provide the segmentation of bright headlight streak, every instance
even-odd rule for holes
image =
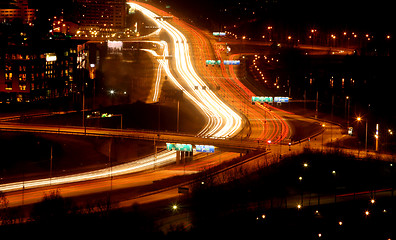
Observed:
[[[171,73],[167,58],[159,59],[160,64],[164,69],[169,77],[184,93],[189,98],[198,106],[200,107],[209,120],[204,128],[199,134],[203,136],[221,138],[230,137],[236,133],[240,128],[242,123],[241,117],[219,99],[196,74],[192,66],[187,41],[181,33],[167,22],[159,21],[155,19],[157,15],[134,3],[128,3],[134,6],[168,32],[174,41],[175,49],[176,68],[179,73],[186,82],[189,88],[189,92],[179,83]],[[65,176],[18,182],[0,185],[0,191],[11,191],[48,186],[49,185],[56,185],[109,177],[110,175],[114,176],[141,171],[153,168],[153,166],[160,166],[175,162],[175,153],[172,151],[157,154],[157,157],[151,156],[128,163],[115,166],[111,168],[107,168],[99,170]],[[167,44],[163,41],[164,50],[163,55],[167,57],[168,53]],[[195,86],[205,86],[207,90],[194,90]]]
[[[222,138],[231,136],[237,132],[242,123],[241,117],[220,100],[206,85],[197,75],[192,66],[187,41],[182,33],[166,21],[160,21],[155,18],[159,16],[141,6],[134,3],[128,3],[133,7],[140,11],[169,33],[172,38],[174,44],[175,52],[174,56],[177,70],[197,97],[201,103],[207,106],[207,108],[211,110],[210,114],[211,118],[206,126],[199,134],[211,137],[222,137]],[[207,90],[198,91],[194,91],[195,85],[200,87],[205,86]]]
[[[231,136],[240,128],[241,124],[241,118],[217,97],[206,85],[197,75],[192,67],[190,60],[188,46],[185,38],[176,38],[175,47],[176,52],[182,52],[185,54],[175,54],[181,58],[177,63],[177,67],[179,72],[183,72],[183,76],[185,76],[185,79],[190,79],[187,82],[192,89],[196,86],[204,86],[210,90],[202,91],[196,91],[200,100],[211,109],[216,110],[211,113],[213,113],[212,118],[215,118],[217,120],[217,124],[214,126],[208,126],[204,131],[210,128],[209,132],[206,132],[205,136],[206,135],[214,137],[227,137]],[[164,25],[164,29],[167,29],[167,25]],[[220,128],[223,123],[225,125],[221,128]]]
[[[160,90],[161,74],[161,70],[163,67],[163,62],[162,62],[158,59],[157,59],[159,64],[157,70],[156,80],[155,83],[154,88],[154,92],[152,100],[153,102],[157,102],[158,100]],[[140,49],[142,50],[150,53],[156,57],[160,57],[159,56],[154,50],[148,49]]]
[[[107,168],[88,172],[79,174],[75,174],[67,176],[48,178],[21,182],[17,182],[6,184],[0,185],[0,191],[4,192],[8,191],[12,191],[19,190],[25,188],[25,189],[41,187],[52,185],[56,185],[97,179],[111,176],[115,176],[151,169],[155,166],[158,167],[174,162],[175,156],[175,151],[165,151],[158,154],[157,159],[151,156],[135,161],[115,166],[111,168]]]
[[[180,85],[176,79],[172,74],[169,68],[168,62],[169,61],[164,58],[163,59],[159,58],[158,61],[160,66],[163,67],[166,72],[168,76],[176,86],[186,94],[188,98],[190,98],[196,105],[200,106],[200,107],[206,116],[211,120],[211,114],[210,116],[211,111],[207,107],[203,105],[192,95],[184,89],[182,85]],[[156,57],[161,57],[154,50],[146,49],[140,49],[147,52],[151,54]],[[167,43],[162,41],[161,45],[164,45],[164,56],[166,56],[168,52],[167,51]]]

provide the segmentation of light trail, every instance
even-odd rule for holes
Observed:
[[[173,40],[174,50],[174,54],[176,70],[188,88],[184,88],[173,75],[169,67],[169,61],[165,58],[168,54],[168,47],[165,41],[160,43],[164,46],[163,57],[158,59],[159,63],[164,69],[166,73],[178,88],[203,111],[208,118],[207,124],[197,136],[214,138],[226,138],[234,136],[241,129],[242,123],[242,118],[218,98],[209,88],[205,83],[196,73],[191,63],[191,58],[189,54],[189,47],[186,39],[182,33],[166,21],[160,21],[156,19],[159,15],[155,14],[147,9],[135,3],[127,3],[140,11],[152,20],[161,28],[168,32]],[[165,151],[160,153],[155,156],[151,156],[128,163],[94,171],[64,176],[24,181],[9,183],[0,185],[0,191],[5,192],[56,185],[72,183],[103,178],[136,172],[143,171],[175,162],[176,157],[174,152]],[[201,87],[202,91],[196,90],[196,86]],[[159,54],[148,51],[152,54],[157,55]]]
[[[251,105],[251,96],[255,95],[243,84],[239,80],[234,71],[234,67],[230,64],[228,73],[225,65],[220,64],[222,76],[221,81],[216,81],[212,80],[215,85],[221,86],[221,89],[227,89],[227,96],[237,100],[234,105],[236,109],[239,104],[242,112],[242,104],[246,104],[247,116],[254,131],[250,137],[259,140],[265,140],[266,143],[269,140],[274,143],[279,142],[286,138],[290,132],[290,129],[286,122],[276,113],[272,111],[267,107],[263,106]],[[213,59],[210,53],[211,51],[205,41],[201,34],[198,33],[194,26],[184,27],[193,34],[198,41],[196,44],[203,47],[198,49],[199,53],[204,56],[200,58]],[[218,68],[206,67],[203,62],[201,64],[206,76],[214,76]],[[215,53],[214,59],[222,59],[222,58],[219,48],[215,47],[214,49]],[[230,60],[232,60],[237,54],[230,55]],[[190,25],[186,23],[182,23],[180,24]],[[229,71],[230,77],[228,74]]]
[[[132,7],[139,11],[149,18],[170,35],[173,41],[174,49],[174,54],[171,55],[175,58],[176,69],[182,78],[184,84],[187,84],[186,88],[180,86],[182,84],[174,82],[193,102],[197,104],[209,119],[205,127],[201,131],[197,136],[203,136],[215,138],[226,138],[231,137],[237,133],[241,129],[242,123],[242,118],[216,96],[213,92],[196,73],[192,65],[190,55],[189,46],[185,37],[181,32],[172,25],[166,21],[158,20],[159,15],[156,14],[142,6],[136,3],[127,3]],[[165,58],[164,63],[165,68],[169,68],[167,60]],[[189,92],[192,94],[187,94]]]
[[[160,167],[174,162],[175,156],[175,152],[164,151],[159,153],[157,157],[150,156],[139,160],[103,169],[82,173],[65,176],[48,178],[33,180],[16,182],[5,184],[0,185],[0,191],[3,192],[13,191],[25,189],[44,187],[48,186],[79,182],[89,180],[95,180],[95,179],[112,177],[135,172],[153,169],[155,167]]]

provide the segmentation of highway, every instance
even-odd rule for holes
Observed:
[[[193,51],[196,67],[201,76],[205,76],[205,79],[213,89],[218,89],[217,94],[234,109],[244,116],[248,125],[240,134],[243,138],[247,138],[259,140],[266,142],[270,141],[274,143],[280,142],[285,139],[290,137],[292,133],[287,123],[281,116],[281,111],[268,105],[251,105],[251,97],[256,95],[241,82],[236,75],[234,65],[206,66],[205,59],[228,60],[226,54],[219,50],[218,43],[210,36],[206,33],[195,27],[180,21],[176,22],[189,38],[192,45],[194,46]],[[238,57],[235,53],[232,57]]]
[[[157,18],[167,14],[146,4],[130,2],[130,6],[140,11],[170,35],[172,40],[170,43],[160,42],[163,52],[160,54],[145,50],[155,56],[171,81],[193,102],[208,119],[204,128],[195,136],[182,135],[123,130],[70,127],[5,124],[1,124],[0,128],[10,131],[28,131],[61,134],[71,134],[99,136],[113,136],[128,137],[147,140],[158,140],[166,142],[182,142],[208,144],[232,148],[247,149],[266,148],[268,140],[279,142],[291,135],[290,130],[287,124],[278,113],[278,109],[272,109],[268,106],[251,105],[249,98],[253,93],[239,82],[231,67],[227,69],[222,64],[221,69],[215,71],[203,70],[202,64],[195,62],[200,74],[211,75],[203,80],[193,66],[194,59],[204,59],[211,54],[216,54],[220,57],[219,53],[208,52],[210,42],[205,41],[200,33],[183,22],[175,18],[169,22]],[[31,195],[37,195],[32,202],[41,200],[42,192],[46,190],[59,188],[65,184],[75,191],[71,196],[90,193],[79,188],[93,183],[98,185],[97,189],[105,189],[98,186],[107,186],[110,178],[124,176],[131,182],[141,182],[140,177],[134,178],[129,174],[138,172],[139,176],[145,176],[140,174],[145,171],[160,167],[175,162],[176,154],[172,151],[164,151],[155,155],[132,162],[99,170],[65,176],[9,183],[0,185],[0,191],[10,192],[7,196],[22,194],[18,190],[30,191]],[[221,89],[229,94],[219,97],[210,87],[207,83],[211,83],[218,75],[226,78]],[[195,51],[191,51],[191,43],[201,42],[205,43],[200,46],[194,46]],[[180,169],[161,176],[171,176],[176,173],[180,173]],[[253,122],[248,129],[242,132],[244,125]],[[154,174],[148,173],[155,180],[162,174]],[[191,57],[191,52],[203,55]],[[123,187],[115,181],[113,187]],[[185,32],[190,37],[189,41],[181,31]],[[171,61],[167,56],[172,55]]]
[[[232,150],[245,152],[246,150],[263,149],[265,150],[267,142],[246,139],[242,140],[237,138],[232,139],[226,138],[218,138],[200,137],[195,135],[166,132],[156,132],[152,131],[116,129],[101,128],[70,126],[35,125],[31,124],[8,123],[0,122],[0,130],[6,131],[25,132],[31,132],[51,134],[81,135],[85,136],[108,137],[112,137],[129,138],[138,140],[155,141],[163,143],[164,147],[166,142],[171,143],[184,143],[206,145],[213,145],[219,148],[225,148]]]
[[[161,16],[165,16],[153,12],[142,6],[134,2],[130,2],[129,5],[142,13],[147,17],[157,24],[158,27],[163,29],[171,36],[172,42],[172,54],[174,61],[176,71],[183,81],[178,81],[170,72],[168,61],[170,60],[165,59],[163,66],[168,75],[173,82],[183,93],[186,96],[198,106],[208,119],[206,126],[196,135],[217,138],[220,137],[231,137],[238,133],[242,126],[242,117],[234,111],[222,101],[213,93],[202,79],[198,76],[193,67],[191,61],[189,45],[187,39],[180,31],[167,21],[158,19]]]

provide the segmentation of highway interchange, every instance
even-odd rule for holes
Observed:
[[[234,67],[222,65],[218,68],[206,67],[204,59],[226,59],[227,55],[210,46],[216,44],[214,40],[209,38],[200,30],[174,17],[170,20],[161,19],[161,16],[168,16],[169,14],[150,5],[131,1],[129,5],[142,13],[157,24],[158,28],[167,33],[171,38],[170,43],[157,39],[152,42],[161,46],[157,52],[149,49],[144,50],[158,61],[159,69],[163,70],[176,87],[180,89],[183,93],[207,119],[205,126],[196,136],[177,134],[123,130],[74,127],[25,125],[2,122],[0,128],[4,131],[25,131],[58,134],[66,134],[100,136],[110,137],[114,136],[157,141],[162,143],[169,142],[186,142],[196,144],[210,144],[220,148],[237,149],[259,149],[281,155],[290,152],[301,151],[305,144],[293,142],[292,146],[287,146],[293,134],[292,128],[285,119],[302,119],[301,117],[268,105],[251,104],[251,97],[256,95],[239,81],[236,75]],[[186,165],[183,170],[175,164],[176,152],[166,150],[136,161],[98,170],[69,175],[0,184],[0,191],[5,192],[11,206],[34,203],[41,200],[44,192],[59,188],[63,196],[71,197],[108,191],[110,185],[112,189],[129,188],[148,185],[155,181],[178,175],[195,173],[201,169],[193,165]],[[119,206],[126,206],[137,202],[142,203],[177,196],[177,187],[144,195],[144,197],[132,196],[130,200],[123,201]],[[334,129],[331,134],[322,135],[322,145],[316,140],[317,148],[323,146],[323,137],[325,142],[341,137],[341,132],[339,126],[328,124],[324,129]],[[240,154],[223,152],[220,161],[215,157],[208,157],[203,159],[214,162],[226,161]],[[316,120],[303,119],[318,125]],[[239,57],[237,55],[231,55],[230,59]],[[218,86],[218,91],[212,88]],[[218,81],[219,77],[225,81]],[[156,83],[157,88],[161,85]]]

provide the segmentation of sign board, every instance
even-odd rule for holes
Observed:
[[[224,65],[239,65],[240,64],[240,60],[225,60],[223,61]]]
[[[220,65],[221,64],[221,60],[206,60],[206,65]]]
[[[46,62],[53,62],[57,60],[57,57],[55,53],[47,53],[45,54],[46,58]]]
[[[226,33],[224,32],[213,32],[213,36],[226,36]]]
[[[123,46],[123,42],[121,41],[114,41],[108,40],[107,45],[107,46],[110,51],[114,50],[112,51],[121,51]]]
[[[214,146],[210,145],[196,145],[196,152],[206,152],[210,153],[208,152],[213,153],[215,151]]]
[[[252,102],[270,103],[274,102],[273,101],[273,97],[263,96],[252,96]]]
[[[289,97],[275,97],[274,100],[274,102],[279,103],[288,103],[289,101]]]
[[[194,151],[192,149],[192,145],[190,144],[169,143],[166,143],[168,151],[169,150],[184,151],[190,152]]]

